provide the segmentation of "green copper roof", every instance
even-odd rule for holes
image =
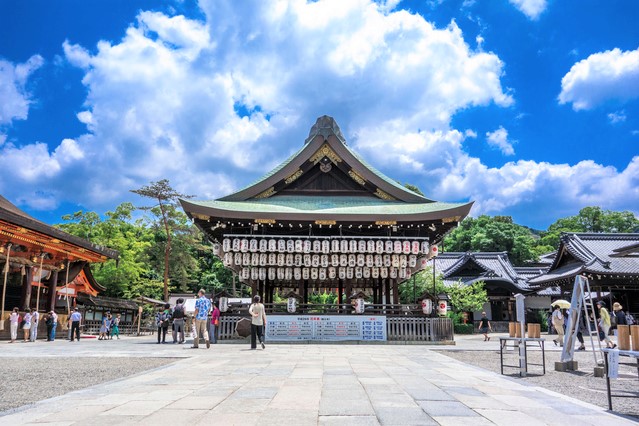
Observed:
[[[264,199],[244,201],[188,201],[187,203],[206,208],[238,212],[275,213],[365,215],[396,215],[419,214],[443,211],[460,207],[466,205],[458,203],[429,202],[421,203],[409,203],[398,201],[387,201],[372,197],[317,196],[292,196],[281,195]]]

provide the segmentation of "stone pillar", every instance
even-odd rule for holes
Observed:
[[[20,305],[22,309],[30,308],[31,306],[32,283],[33,275],[33,271],[31,266],[25,266],[25,274],[22,278],[22,285],[21,300]]]
[[[55,310],[56,294],[56,289],[58,278],[58,271],[55,270],[51,272],[48,288],[48,296],[47,311]]]

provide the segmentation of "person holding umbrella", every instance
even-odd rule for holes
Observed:
[[[560,348],[563,346],[564,328],[564,319],[562,314],[561,309],[559,304],[555,304],[554,307],[553,313],[551,318],[553,326],[557,332],[558,336],[553,341],[556,347],[559,343]]]

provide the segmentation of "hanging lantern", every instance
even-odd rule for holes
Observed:
[[[366,244],[366,249],[367,253],[374,253],[375,251],[375,241],[371,240],[368,240]]]
[[[292,254],[287,254],[285,257],[285,262],[286,266],[293,266],[294,260],[294,255]]]
[[[265,253],[260,253],[259,256],[259,265],[261,266],[265,266],[267,265],[268,255]]]
[[[303,251],[303,241],[301,240],[296,240],[295,243],[295,252],[298,253],[302,253]]]
[[[344,267],[339,267],[338,270],[338,275],[339,279],[343,280],[346,279],[346,268]]]
[[[401,279],[405,279],[406,277],[406,269],[400,267],[398,271],[399,278]]]
[[[318,278],[318,268],[314,267],[312,269],[311,267],[310,275],[312,280],[317,280]]]
[[[336,277],[336,267],[332,266],[328,268],[328,275],[330,279],[335,279]]]
[[[285,256],[283,253],[279,253],[277,256],[277,266],[284,266],[285,262]]]
[[[241,239],[240,242],[240,248],[241,252],[245,253],[248,252],[249,246],[249,241],[246,239]]]
[[[227,267],[231,266],[233,263],[233,254],[229,252],[228,252],[224,254],[223,264]]]
[[[234,264],[240,266],[238,265],[242,265],[242,253],[238,253],[240,252],[233,254],[234,260]],[[228,254],[231,255],[231,253]]]
[[[341,254],[340,257],[340,266],[344,267],[348,266],[348,255],[345,254]]]
[[[341,240],[340,243],[340,252],[343,253],[348,253],[349,251],[349,244],[347,240]]]
[[[213,253],[214,255],[219,257],[221,252],[221,246],[219,244],[215,243],[214,245],[213,243]]]
[[[249,242],[249,251],[252,252],[257,252],[258,250],[258,241],[255,239],[251,239]]]
[[[326,280],[327,276],[327,270],[324,268],[320,268],[319,271],[319,280],[323,281]]]
[[[363,254],[358,254],[357,257],[357,266],[361,267],[365,265],[365,255]]]
[[[276,277],[276,268],[272,267],[269,267],[268,270],[268,278],[270,281],[274,281]]]
[[[232,243],[233,251],[238,252],[240,251],[241,246],[240,239],[238,238],[234,238]]]
[[[295,267],[293,271],[294,277],[295,280],[299,280],[302,278],[302,274],[301,269],[300,267]]]
[[[382,254],[384,251],[384,241],[379,240],[377,241],[376,242],[376,253],[378,254]]]
[[[267,275],[266,268],[262,267],[260,267],[259,270],[259,279],[262,280],[266,280]]]
[[[277,240],[273,239],[269,239],[271,240],[268,240],[268,250],[269,252],[273,252],[277,251],[277,247],[278,243]]]
[[[390,267],[389,274],[390,278],[393,279],[397,278],[397,268],[393,267],[391,269]]]
[[[262,253],[264,253],[268,251],[268,242],[266,239],[262,238],[259,242],[259,251]]]
[[[321,250],[323,254],[329,254],[330,252],[330,244],[329,240],[323,240],[321,243]]]
[[[302,277],[304,280],[308,280],[310,277],[310,268],[306,267],[304,268],[302,268]]]
[[[241,271],[241,275],[242,279],[249,279],[250,275],[250,269],[247,267],[243,267]]]
[[[319,265],[319,255],[315,254],[313,255],[312,256],[312,266],[313,268],[317,268]]]
[[[395,254],[394,253],[391,257],[391,266],[395,268],[399,267],[399,256]]]
[[[349,252],[352,253],[356,253],[358,248],[358,245],[356,240],[350,240],[349,243]]]
[[[362,270],[363,268],[358,266],[358,267],[355,268],[355,278],[357,279],[361,279],[363,275],[363,271]]]
[[[242,256],[242,265],[243,265],[247,266],[251,264],[251,255],[248,253],[243,253]]]
[[[303,258],[301,254],[296,254],[294,258],[294,266],[302,266],[302,262]]]
[[[361,291],[353,301],[353,306],[357,314],[363,314],[365,311],[365,305],[364,296],[365,296]]]
[[[258,268],[251,268],[250,271],[251,271],[250,275],[252,280],[258,280],[259,278],[259,272]]]
[[[388,269],[385,267],[381,267],[383,268],[379,268],[380,273],[380,277],[383,279],[386,279],[388,276]]]
[[[371,274],[372,278],[376,279],[379,278],[379,272],[380,268],[378,267],[374,267],[372,268],[371,269]]]
[[[320,258],[320,265],[321,267],[326,268],[329,266],[329,256],[326,254],[322,254]]]
[[[362,240],[361,239],[358,243],[358,252],[361,253],[365,253],[367,249],[366,241]]]
[[[371,269],[368,267],[363,267],[362,270],[362,275],[364,279],[366,279],[370,278],[371,273]]]
[[[277,263],[277,255],[274,253],[269,253],[268,258],[268,264],[272,266],[276,265]]]
[[[295,250],[295,242],[292,240],[287,240],[286,243],[286,251],[289,253],[293,253]]]
[[[428,257],[431,258],[436,257],[438,254],[438,248],[436,245],[432,245],[429,250],[429,254]]]
[[[303,247],[303,252],[306,253],[310,253],[312,249],[312,242],[309,240],[304,240]]]
[[[224,240],[223,238],[222,248],[224,252],[229,252],[231,249],[231,241],[229,238],[225,238]]]
[[[404,268],[408,267],[407,266],[407,256],[402,254],[402,255],[399,256],[399,267]]]
[[[393,241],[389,240],[388,239],[385,243],[385,248],[384,252],[387,254],[389,254],[393,253],[393,249],[394,245],[393,246]]]
[[[278,252],[283,253],[286,251],[286,241],[282,239],[279,239],[277,242],[277,246]]]
[[[321,242],[318,240],[314,240],[313,243],[313,253],[320,253],[321,251]]]
[[[423,241],[421,245],[421,253],[424,254],[428,254],[429,252],[429,242],[427,241]]]
[[[355,267],[357,263],[357,258],[355,254],[349,254],[348,257],[348,266],[352,268],[353,267]]]
[[[287,300],[287,312],[290,313],[295,313],[297,309],[297,305],[298,301],[297,297],[296,297],[289,293],[289,296]]]
[[[386,267],[390,267],[392,263],[391,259],[391,255],[386,254],[384,255],[383,256],[383,266]]]
[[[374,265],[374,257],[372,254],[368,254],[367,256],[366,254],[366,266],[369,267],[373,267]]]
[[[277,270],[277,279],[280,280],[284,280],[285,276],[285,268],[281,267],[278,267]]]
[[[379,267],[383,266],[383,256],[378,254],[374,256],[374,266]]]
[[[332,240],[331,241],[331,251],[334,253],[336,253],[340,251],[340,245],[339,240],[335,239],[334,239]]]
[[[251,256],[251,265],[254,266],[259,266],[259,254],[257,253],[253,253]]]
[[[412,268],[413,268],[416,266],[417,262],[417,256],[415,255],[410,255],[408,258],[408,266]]]
[[[393,253],[398,254],[402,252],[402,242],[398,240],[395,240],[393,244]]]
[[[440,299],[438,302],[438,309],[437,309],[439,317],[440,316],[446,316],[447,312],[447,301],[443,299]]]
[[[293,275],[293,271],[292,268],[286,268],[285,271],[285,280],[289,281],[292,280]]]
[[[425,315],[429,315],[432,313],[433,307],[432,301],[429,299],[426,298],[421,301],[422,311]]]
[[[410,254],[412,245],[410,241],[404,241],[402,244],[402,253],[405,254]]]
[[[304,263],[303,261],[304,266],[309,267],[310,267],[312,263],[311,258],[313,257],[309,254],[305,254],[303,257]]]
[[[428,259],[425,257],[423,257],[419,259],[420,270],[421,269],[425,269],[428,263]]]
[[[218,305],[220,312],[227,312],[228,310],[228,297],[226,296],[220,296],[218,301]]]
[[[331,265],[335,267],[339,266],[339,255],[337,254],[332,254],[331,257]]]
[[[351,279],[353,278],[354,268],[352,267],[347,267],[346,270],[346,277],[347,279]]]
[[[420,249],[420,245],[419,241],[413,241],[411,245],[411,252],[414,256],[415,255],[419,254]]]
[[[410,279],[412,275],[412,270],[410,268],[406,268],[406,279]]]

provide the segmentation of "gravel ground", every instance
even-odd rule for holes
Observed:
[[[129,376],[174,362],[178,358],[157,358],[113,357],[104,358],[86,357],[65,358],[55,357],[41,357],[17,358],[3,357],[0,363],[0,414],[6,414],[1,412],[84,388],[117,379]]]
[[[529,375],[523,379],[519,377],[518,368],[504,368],[505,375],[575,398],[604,408],[608,407],[605,378],[594,378],[594,369],[595,363],[592,352],[575,352],[574,360],[578,361],[579,371],[567,372],[557,372],[554,368],[554,363],[560,360],[561,353],[554,351],[546,351],[546,374],[542,375],[542,356],[539,350],[532,351],[528,350]],[[614,412],[639,418],[639,385],[637,367],[636,362],[628,365],[620,364],[619,379],[611,379],[612,394],[619,394],[633,395],[637,398],[612,398]],[[500,373],[500,358],[499,351],[445,350],[441,353],[463,362],[483,368],[490,371]],[[505,351],[503,364],[518,365],[518,352]],[[621,362],[633,362],[627,358],[621,357]],[[530,365],[531,362],[540,365]]]

